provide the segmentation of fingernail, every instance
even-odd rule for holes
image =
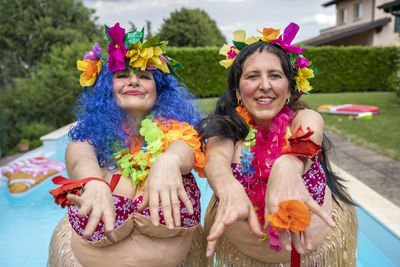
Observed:
[[[153,225],[156,226],[158,226],[158,222],[157,221],[153,221]]]
[[[308,242],[306,245],[306,248],[309,250],[313,249],[312,248],[312,243]]]
[[[301,247],[297,249],[298,253],[303,254],[304,253],[304,249]]]
[[[168,227],[169,229],[173,229],[174,228],[173,224],[169,224]]]
[[[285,250],[291,251],[292,249],[291,245],[289,244],[288,245],[287,244],[285,248],[287,249]]]

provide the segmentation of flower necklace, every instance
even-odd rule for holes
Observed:
[[[113,154],[116,164],[122,171],[122,174],[125,178],[131,176],[132,182],[135,185],[145,182],[151,168],[157,157],[167,150],[168,145],[177,140],[183,140],[194,150],[194,168],[199,174],[199,176],[204,177],[205,157],[204,153],[201,150],[201,143],[197,132],[192,126],[185,122],[180,122],[175,120],[160,118],[154,119],[154,115],[148,115],[145,119],[141,121],[140,135],[144,138],[144,143],[142,144],[137,137],[132,143],[135,145],[128,149],[124,149]]]
[[[264,225],[265,220],[264,215],[266,186],[273,164],[277,158],[281,156],[283,148],[287,147],[289,137],[287,129],[288,125],[295,116],[295,112],[284,106],[280,112],[273,119],[267,130],[256,124],[254,120],[244,107],[238,106],[236,110],[239,116],[245,121],[249,128],[249,132],[245,139],[244,146],[246,148],[241,150],[243,156],[240,157],[243,167],[242,171],[250,186],[246,190],[257,214],[260,224]]]

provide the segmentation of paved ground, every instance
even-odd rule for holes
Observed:
[[[379,154],[374,151],[361,147],[351,142],[347,139],[331,131],[327,130],[326,133],[333,145],[333,147],[329,153],[329,159],[339,167],[346,171],[395,204],[400,207],[400,162]],[[8,157],[0,158],[0,166],[4,165],[23,154],[18,154]]]
[[[328,154],[329,160],[336,164],[336,165],[361,181],[384,197],[400,207],[400,162],[379,154],[374,151],[359,146],[351,142],[347,139],[331,131],[327,130],[326,133],[333,145],[332,151]]]

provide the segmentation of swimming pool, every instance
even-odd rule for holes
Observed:
[[[55,205],[52,196],[47,192],[55,187],[48,178],[28,193],[19,197],[9,196],[7,185],[0,182],[0,212],[1,216],[0,225],[0,265],[12,267],[27,266],[45,266],[47,262],[48,246],[52,232],[55,227],[64,215],[66,211]],[[357,212],[359,220],[358,247],[358,251],[357,266],[364,267],[386,266],[389,267],[400,266],[400,240],[365,211],[361,208],[357,208]],[[49,157],[57,160],[64,161],[64,153],[67,142],[65,136],[60,136],[56,142],[50,146],[45,143],[46,148],[44,154]],[[205,179],[197,179],[200,188],[202,192],[202,218],[204,217],[204,213],[212,191],[208,186]],[[53,149],[60,152],[54,154],[49,152],[48,149]],[[66,176],[65,172],[60,175]]]

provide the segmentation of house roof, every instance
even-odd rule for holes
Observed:
[[[375,21],[349,27],[343,29],[322,34],[314,38],[303,41],[298,44],[313,46],[323,45],[328,43],[334,41],[359,33],[369,30],[379,28],[385,25],[391,21],[391,18],[384,18]]]
[[[392,13],[394,11],[400,10],[400,0],[396,0],[396,1],[389,2],[378,6],[379,9],[383,9],[384,11],[388,13]]]
[[[321,5],[324,7],[325,7],[336,4],[343,1],[344,0],[334,0],[327,2]]]

